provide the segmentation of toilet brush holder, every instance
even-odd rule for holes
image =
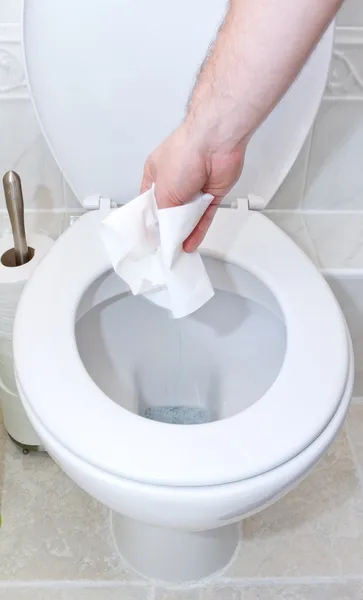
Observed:
[[[14,394],[1,387],[0,392],[1,402],[4,422],[4,426],[9,436],[15,444],[22,448],[24,454],[27,454],[31,451],[43,451],[45,450],[30,423],[23,408],[18,394]]]
[[[23,448],[24,453],[34,450],[44,450],[41,442],[29,421],[24,409],[18,392],[15,378],[12,341],[14,321],[18,302],[24,286],[39,261],[54,242],[46,236],[31,236],[29,247],[25,236],[24,209],[20,178],[15,172],[10,171],[3,177],[4,192],[12,230],[12,236],[7,235],[0,239],[0,397],[5,429],[14,442]]]
[[[3,334],[0,340],[0,396],[4,425],[5,429],[10,437],[17,445],[23,449],[24,454],[34,451],[44,450],[41,442],[30,423],[21,402],[17,389],[15,380],[13,362],[12,343],[11,339],[7,339]]]

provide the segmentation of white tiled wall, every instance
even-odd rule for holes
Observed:
[[[70,220],[63,216],[64,210],[74,212],[80,210],[80,206],[69,189],[43,138],[32,106],[24,79],[24,72],[21,57],[20,34],[20,20],[21,0],[0,0],[0,176],[11,168],[19,172],[22,179],[28,229],[44,230],[54,237],[60,234],[64,225]],[[5,206],[2,186],[0,184],[0,233],[9,231],[9,224],[5,211]]]
[[[363,0],[346,0],[340,13],[337,26],[334,52],[327,89],[310,138],[304,148],[295,167],[276,195],[271,208],[278,209],[301,209],[310,211],[363,211],[363,171],[362,166],[363,154]]]
[[[8,22],[17,23],[20,21],[21,5],[21,0],[1,0],[0,5],[0,22],[10,23]]]
[[[357,26],[363,26],[363,5],[362,0],[345,0],[342,8],[338,16],[338,25],[343,26],[350,26],[348,27]]]

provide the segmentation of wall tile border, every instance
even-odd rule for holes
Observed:
[[[0,101],[2,98],[11,99],[28,98],[29,96],[25,76],[25,72],[22,59],[21,38],[21,29],[19,24],[0,24]]]
[[[325,95],[325,99],[344,100],[352,100],[363,99],[363,70],[361,74],[357,62],[357,56],[353,56],[355,50],[362,53],[363,58],[363,28],[359,27],[337,27],[335,35],[335,42],[333,52],[332,62]]]

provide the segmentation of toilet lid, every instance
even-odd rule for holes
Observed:
[[[226,9],[226,0],[183,0],[177,3],[166,0],[103,0],[99,2],[64,0],[26,0],[23,18],[24,49],[28,80],[36,110],[46,138],[61,169],[79,200],[96,193],[123,204],[138,195],[145,158],[183,119],[187,100],[197,72]],[[331,26],[291,89],[253,137],[248,149],[242,176],[228,196],[233,198],[254,194],[268,202],[278,189],[294,162],[312,125],[321,100],[327,77],[333,42],[333,30]]]
[[[264,473],[285,463],[306,449],[324,430],[334,415],[346,390],[350,362],[347,330],[338,304],[327,283],[304,253],[280,230],[261,213],[249,212],[247,219],[234,210],[220,209],[202,246],[203,252],[241,267],[256,276],[274,295],[284,316],[287,335],[287,345],[283,365],[274,383],[258,401],[234,416],[201,425],[173,425],[150,420],[133,413],[113,402],[96,384],[86,370],[78,352],[75,335],[76,310],[84,293],[100,276],[110,270],[109,259],[98,234],[102,211],[86,213],[60,238],[40,264],[25,288],[18,307],[14,333],[14,352],[17,383],[26,407],[61,445],[85,462],[106,472],[141,482],[174,486],[201,486],[239,481]]]

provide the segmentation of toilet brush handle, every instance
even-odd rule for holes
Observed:
[[[7,209],[9,214],[13,234],[14,242],[15,260],[17,266],[27,263],[30,259],[29,250],[26,239],[24,216],[24,205],[20,176],[14,171],[8,171],[3,178],[3,184]]]

